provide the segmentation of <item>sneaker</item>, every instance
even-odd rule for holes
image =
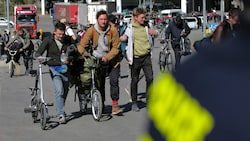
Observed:
[[[66,120],[64,115],[59,115],[58,120],[59,118],[59,123],[62,124],[66,124]]]
[[[117,105],[113,105],[112,108],[112,113],[110,114],[114,115],[117,115],[123,112],[123,110]]]
[[[140,110],[136,102],[133,102],[131,108],[131,110],[135,112],[139,112]]]

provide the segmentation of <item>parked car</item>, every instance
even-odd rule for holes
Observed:
[[[198,19],[195,17],[183,17],[184,21],[186,21],[188,25],[191,29],[198,29]]]
[[[5,18],[4,17],[0,17],[0,26],[8,26],[8,23],[10,27],[13,28],[15,24],[13,21],[9,21]]]

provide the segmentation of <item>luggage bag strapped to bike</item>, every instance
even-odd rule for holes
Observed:
[[[92,78],[91,76],[91,72],[90,65],[91,67],[94,63],[94,60],[92,58],[88,57],[86,57],[86,61],[85,59],[83,65],[81,72],[80,70],[80,89],[79,89],[81,94],[88,94],[90,90]]]

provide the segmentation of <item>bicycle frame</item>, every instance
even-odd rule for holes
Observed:
[[[162,50],[160,52],[159,56],[159,60],[160,70],[163,70],[161,71],[165,70],[166,65],[167,66],[167,70],[169,71],[173,71],[174,69],[174,54],[171,53],[171,49],[172,50],[168,43],[168,42],[163,41],[160,43],[164,45],[162,45]]]
[[[84,98],[79,96],[81,98],[79,99],[80,105],[80,110],[82,111],[86,111],[86,106],[90,101],[92,112],[93,118],[97,121],[99,121],[101,117],[102,111],[102,100],[101,95],[98,89],[96,88],[95,83],[95,71],[96,69],[99,65],[100,64],[99,59],[95,59],[97,58],[91,56],[91,59],[95,60],[93,64],[89,64],[88,60],[84,57],[83,58],[84,60],[87,64],[91,71],[91,80],[90,93],[86,95],[84,95]],[[78,94],[80,94],[79,92]]]
[[[44,94],[43,85],[43,81],[42,68],[42,63],[39,63],[38,68],[39,72],[39,76],[40,88],[40,96],[41,102],[46,104],[44,100]]]
[[[29,108],[25,108],[24,111],[26,113],[32,112],[32,116],[34,120],[35,123],[37,118],[38,113],[40,113],[40,119],[41,127],[44,131],[45,130],[47,121],[54,116],[49,116],[48,113],[48,106],[53,106],[53,103],[46,103],[44,99],[43,81],[42,65],[43,65],[42,63],[47,61],[48,57],[38,57],[39,62],[38,69],[37,71],[31,71],[34,73],[36,77],[35,82],[35,86],[34,88],[30,88],[31,92],[31,100]],[[38,98],[38,90],[40,95]],[[40,88],[38,88],[38,85],[40,85]]]
[[[11,78],[14,74],[14,71],[16,64],[15,60],[14,62],[14,57],[18,52],[18,50],[12,50],[8,49],[8,52],[11,57],[11,59],[9,63],[9,74]]]

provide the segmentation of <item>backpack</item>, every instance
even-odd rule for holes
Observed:
[[[121,37],[123,34],[124,34],[127,28],[127,23],[124,23],[120,29],[120,33],[119,33]],[[120,45],[123,56],[125,54],[125,50],[127,45],[127,42],[121,42],[121,47]]]

